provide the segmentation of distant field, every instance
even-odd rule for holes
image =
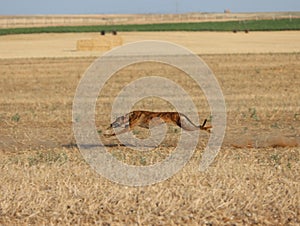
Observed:
[[[299,39],[300,31],[254,32],[252,31],[247,34],[244,32],[189,32],[179,31],[177,32],[119,32],[118,34],[123,40],[123,45],[133,42],[148,40],[157,40],[171,42],[185,47],[198,54],[204,54],[249,53],[275,53],[300,52],[300,44]],[[52,33],[34,34],[8,35],[0,36],[0,58],[11,58],[62,57],[79,57],[92,56],[97,57],[104,53],[103,51],[76,51],[76,44],[78,40],[87,39],[94,39],[100,37],[100,32],[92,33]],[[109,33],[107,37],[112,36]]]
[[[294,30],[300,30],[300,17],[295,19],[263,20],[230,21],[214,22],[181,23],[140,24],[116,25],[104,25],[82,26],[70,26],[44,27],[14,28],[10,28],[0,29],[0,35],[19,34],[46,33],[51,33],[90,32],[98,32],[102,30],[109,31],[113,30],[130,32],[133,31],[235,31],[243,30],[260,31],[271,31]]]
[[[292,19],[300,18],[300,12],[270,12],[238,13],[234,12],[226,13],[216,13],[194,12],[195,13],[171,14],[93,14],[83,15],[81,14],[75,15],[22,15],[0,16],[0,28],[12,28],[33,27],[66,26],[83,26],[102,25],[149,24],[172,23],[187,23],[221,21],[236,21],[259,20],[267,20]]]

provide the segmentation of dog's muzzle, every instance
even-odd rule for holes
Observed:
[[[112,123],[110,127],[113,128],[121,127],[119,126],[121,125],[117,122],[113,122],[115,123]]]

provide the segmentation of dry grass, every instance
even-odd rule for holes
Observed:
[[[200,158],[195,156],[188,165],[180,173],[168,180],[156,185],[138,188],[125,187],[113,183],[101,177],[92,171],[88,165],[84,162],[76,149],[61,149],[34,151],[2,158],[1,165],[1,215],[0,222],[6,224],[26,223],[37,224],[45,223],[64,224],[99,224],[103,223],[126,224],[191,224],[214,225],[225,224],[294,225],[299,224],[299,149],[232,149],[224,148],[211,168],[205,173],[201,173],[196,170]],[[196,155],[201,154],[197,150]]]
[[[228,117],[228,126],[224,144],[218,156],[206,173],[198,172],[199,162],[207,137],[202,135],[192,159],[184,169],[168,180],[152,186],[136,188],[122,186],[111,182],[93,172],[83,159],[75,146],[71,126],[71,109],[76,87],[83,73],[94,58],[74,58],[0,59],[1,84],[0,95],[0,157],[0,224],[100,224],[106,225],[111,224],[185,224],[216,225],[224,224],[295,225],[300,224],[300,156],[299,152],[300,122],[299,90],[300,82],[300,54],[285,54],[206,55],[202,56],[216,74],[224,93],[227,105]],[[202,117],[209,115],[206,102],[200,102],[204,97],[189,80],[174,69],[166,66],[145,63],[131,66],[121,71],[111,79],[106,88],[111,91],[109,97],[104,96],[97,104],[97,125],[101,131],[109,122],[110,102],[117,90],[132,79],[154,73],[159,73],[173,79],[189,90],[195,101]],[[114,147],[118,140],[107,140],[109,151],[121,160],[129,164],[144,165],[159,161],[169,153],[176,144],[177,128],[170,128],[169,133],[163,144],[145,155],[141,155],[125,147]],[[161,102],[145,100],[135,106],[160,110]]]

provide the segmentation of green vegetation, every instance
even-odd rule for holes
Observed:
[[[15,122],[19,122],[21,117],[20,117],[19,113],[17,113],[11,117],[11,120]]]
[[[248,109],[250,114],[250,118],[255,119],[253,120],[259,121],[259,117],[257,116],[257,112],[255,108],[250,108]]]
[[[72,26],[50,27],[21,28],[16,28],[0,29],[0,35],[19,34],[42,33],[56,33],[79,32],[98,32],[102,30],[109,31],[114,31],[112,30],[121,31],[235,31],[242,31],[246,30],[257,31],[268,31],[291,30],[300,30],[300,18],[297,19],[263,20],[236,21],[214,22],[186,23],[173,23],[153,24],[131,25],[110,25],[88,26]]]

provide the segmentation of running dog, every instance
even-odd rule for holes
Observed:
[[[193,123],[188,117],[181,113],[175,112],[162,112],[140,111],[133,111],[125,115],[118,117],[107,129],[106,131],[110,130],[114,128],[122,127],[123,129],[115,133],[104,133],[104,137],[110,137],[125,133],[131,131],[134,127],[138,126],[140,127],[149,129],[151,121],[151,126],[157,126],[161,124],[166,123],[174,124],[180,127],[185,130],[189,131],[202,130],[206,131],[210,133],[212,126],[206,126],[207,119],[204,120],[203,124],[198,126]]]

